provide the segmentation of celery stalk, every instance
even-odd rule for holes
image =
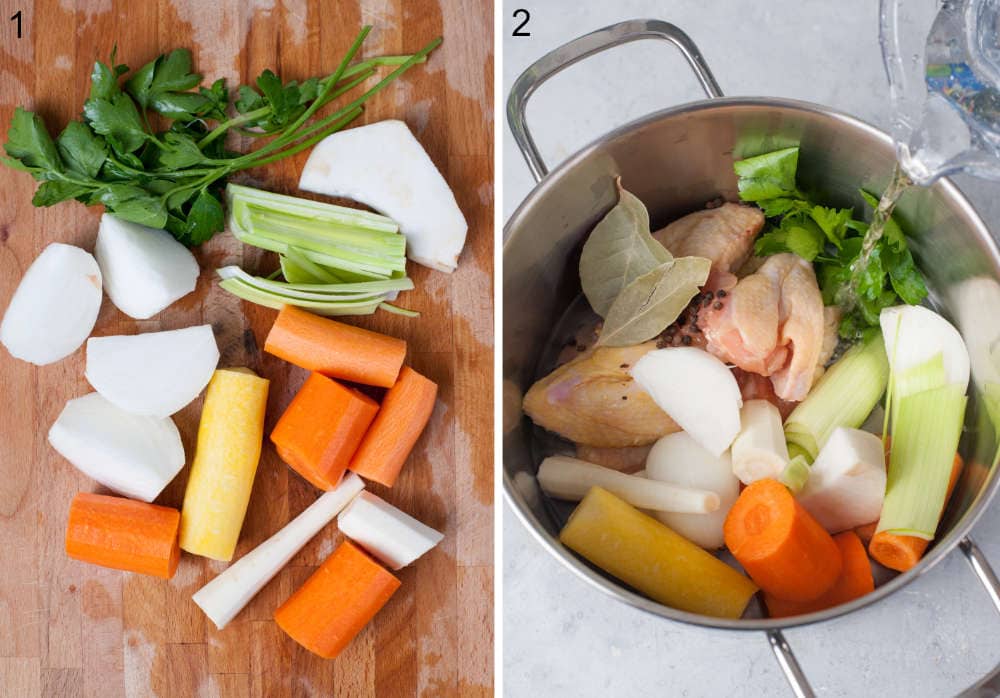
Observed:
[[[237,239],[246,244],[278,253],[285,282],[250,275],[235,266],[219,269],[221,287],[243,299],[273,308],[291,304],[325,315],[370,314],[380,307],[389,312],[413,317],[415,312],[387,304],[400,292],[412,289],[414,284],[406,275],[406,240],[393,220],[375,213],[229,184],[226,191],[229,208],[229,228]]]
[[[810,468],[808,460],[802,455],[796,455],[788,463],[779,477],[779,481],[787,487],[793,494],[797,494],[804,488],[810,473]]]
[[[368,301],[364,303],[301,301],[289,299],[283,299],[278,295],[262,291],[235,278],[221,281],[219,286],[238,297],[262,306],[278,309],[286,305],[293,305],[306,308],[318,314],[328,316],[351,315],[364,315],[371,314],[381,305],[380,301]]]
[[[805,400],[795,408],[786,421],[784,427],[790,457],[803,456],[811,463],[833,431],[839,427],[857,428],[863,423],[886,390],[889,372],[889,366],[881,335],[876,333],[867,339],[851,348],[825,372]]]
[[[951,468],[961,434],[967,400],[964,386],[951,384],[915,393],[895,396],[892,443],[885,499],[877,530],[933,540],[944,504]]]

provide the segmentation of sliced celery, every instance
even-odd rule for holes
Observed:
[[[280,294],[289,297],[299,297],[317,300],[332,297],[350,299],[363,296],[381,296],[393,291],[412,290],[414,286],[412,280],[408,278],[370,281],[366,282],[335,284],[293,284],[252,276],[236,266],[228,266],[216,271],[222,279],[236,278],[247,284],[259,287],[263,290]]]
[[[799,493],[805,486],[810,474],[810,466],[805,456],[800,454],[793,457],[786,466],[779,477],[779,481],[783,484],[794,494]]]
[[[785,422],[784,428],[790,456],[802,455],[811,463],[833,431],[839,427],[857,428],[863,423],[885,392],[889,373],[889,366],[881,335],[877,333],[850,349],[830,367],[813,388],[806,399],[796,407]]]
[[[405,271],[406,239],[399,232],[397,224],[390,219],[375,213],[267,192],[230,183],[226,193],[229,206],[229,228],[236,237],[244,243],[287,255],[290,248],[299,248],[304,256],[314,263],[338,271],[343,270],[369,278],[388,278],[395,272]]]
[[[367,301],[360,303],[336,301],[301,301],[293,299],[283,299],[280,295],[266,292],[247,284],[239,279],[233,278],[220,281],[220,286],[229,292],[238,297],[256,304],[278,309],[286,305],[293,305],[305,308],[321,315],[331,316],[372,314],[380,305],[382,301]]]
[[[895,411],[886,494],[877,530],[933,540],[944,504],[950,474],[962,429],[967,399],[964,386],[952,384],[911,394],[894,396]]]
[[[310,277],[310,280],[301,283],[338,283],[346,280],[339,276],[335,271],[317,264],[311,260],[300,250],[294,247],[289,247],[286,255],[282,255],[282,263],[284,268],[284,262],[286,258],[297,267]],[[287,281],[295,283],[295,279],[290,279],[286,273],[285,277]]]
[[[394,314],[412,318],[419,317],[420,313],[416,311],[399,307],[383,301],[379,306],[381,309]]]
[[[223,288],[244,299],[270,307],[295,305],[328,315],[369,314],[381,307],[389,312],[413,317],[418,313],[390,305],[399,292],[412,289],[414,284],[406,275],[406,241],[393,220],[375,213],[229,184],[226,192],[229,208],[229,228],[237,239],[246,244],[278,253],[285,282],[251,275],[234,266],[218,270]]]
[[[241,202],[272,210],[291,214],[300,217],[314,217],[318,219],[335,221],[357,227],[394,233],[398,232],[398,225],[391,219],[382,215],[358,209],[333,205],[302,198],[284,195],[231,183],[227,185],[226,194],[231,209],[234,202]]]
[[[280,267],[280,275],[284,277],[286,281],[297,283],[319,283],[318,279],[307,271],[303,266],[296,264],[288,255],[279,255]]]

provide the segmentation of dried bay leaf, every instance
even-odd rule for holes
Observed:
[[[579,270],[582,289],[595,312],[604,318],[621,292],[638,278],[671,261],[672,256],[650,233],[648,212],[640,200],[622,187],[620,176],[614,181],[619,194],[619,201],[594,228],[583,247]]]
[[[707,280],[712,262],[704,257],[680,257],[661,265],[632,281],[618,296],[607,313],[604,325],[597,343],[604,346],[629,346],[642,343],[658,335],[677,318]]]

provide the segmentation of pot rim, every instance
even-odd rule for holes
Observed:
[[[772,631],[824,622],[849,614],[879,602],[934,567],[959,544],[980,518],[1000,487],[1000,481],[995,468],[991,468],[987,481],[962,517],[942,539],[938,541],[916,566],[854,601],[821,611],[782,619],[725,619],[678,610],[654,601],[599,573],[561,545],[556,537],[550,534],[527,506],[505,467],[503,477],[504,499],[522,523],[547,552],[591,587],[644,612],[690,625],[723,630],[750,631]],[[664,118],[716,109],[734,107],[778,108],[809,113],[842,122],[853,130],[862,131],[891,146],[894,142],[890,135],[869,123],[835,109],[806,101],[774,97],[721,97],[694,101],[656,111],[625,124],[595,139],[561,162],[534,186],[504,225],[504,242],[502,250],[505,257],[514,236],[510,234],[525,211],[535,199],[545,195],[551,184],[607,142]],[[944,195],[969,217],[983,238],[991,241],[993,265],[1000,268],[1000,256],[995,239],[973,206],[949,178],[943,177],[933,185],[942,189]]]

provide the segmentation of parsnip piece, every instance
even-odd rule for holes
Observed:
[[[749,484],[757,480],[767,478],[778,478],[788,464],[789,456],[780,413],[776,406],[765,400],[750,400],[745,403],[740,414],[741,430],[733,442],[731,449],[733,472],[743,484]]]
[[[245,555],[193,595],[192,599],[220,629],[224,628],[285,565],[365,487],[360,477],[348,472],[335,489],[326,492],[283,528]]]
[[[565,456],[550,456],[541,463],[537,476],[539,484],[548,495],[555,498],[576,501],[583,499],[592,487],[599,486],[620,497],[630,504],[639,508],[657,511],[702,514],[719,509],[719,495],[706,489],[696,489],[656,481],[635,475],[628,475],[612,469]]]
[[[369,492],[365,491],[358,495],[338,517],[338,525],[342,533],[362,546],[370,553],[394,570],[398,570],[408,565],[437,545],[444,535],[429,527]]]

